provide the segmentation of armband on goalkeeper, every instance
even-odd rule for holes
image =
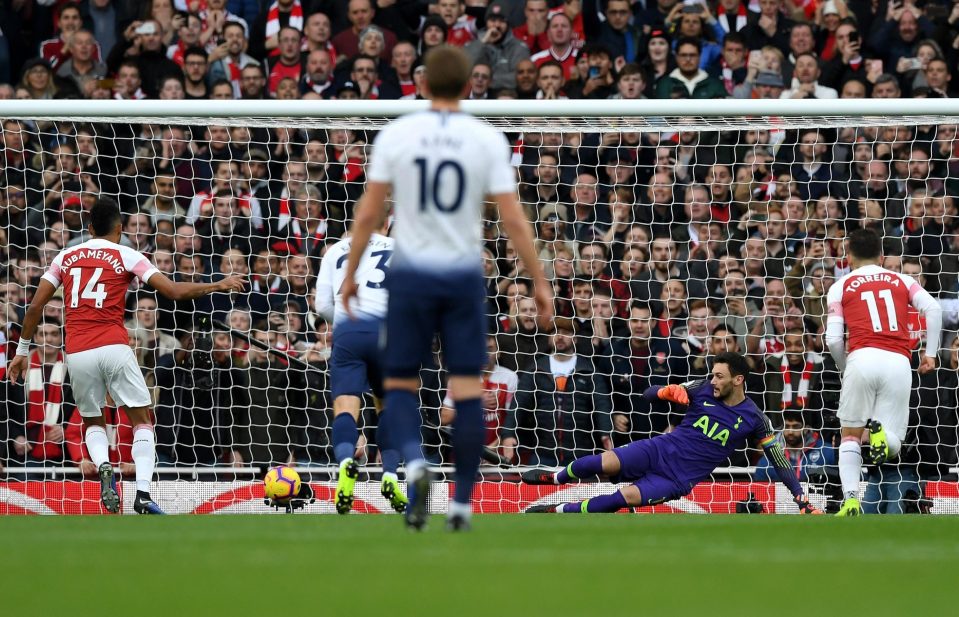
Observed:
[[[687,390],[683,386],[676,384],[672,384],[662,387],[657,394],[658,398],[664,400],[679,404],[686,405],[689,403],[689,398]]]

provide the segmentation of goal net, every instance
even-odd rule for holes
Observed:
[[[644,388],[706,377],[712,356],[727,349],[746,353],[752,366],[747,393],[771,419],[802,482],[819,505],[833,508],[839,496],[837,458],[840,375],[823,342],[826,291],[849,267],[842,240],[853,228],[872,227],[883,235],[884,266],[916,277],[943,306],[945,333],[937,370],[913,377],[909,430],[898,463],[862,470],[867,510],[959,513],[957,482],[957,314],[959,162],[958,117],[943,101],[797,101],[501,102],[466,105],[508,135],[523,207],[535,229],[537,251],[555,290],[556,329],[538,330],[529,281],[491,205],[483,219],[490,356],[484,400],[488,448],[474,502],[481,512],[515,512],[531,504],[577,499],[613,490],[608,482],[544,488],[519,486],[517,471],[530,466],[564,466],[577,457],[662,434],[681,420],[681,410],[642,399]],[[4,371],[40,276],[60,250],[87,239],[85,212],[99,195],[115,199],[123,211],[123,243],[147,255],[162,272],[181,281],[210,281],[234,273],[250,274],[248,292],[175,303],[133,286],[126,301],[129,339],[153,394],[159,462],[155,495],[165,510],[179,512],[264,512],[259,479],[269,466],[289,463],[314,485],[319,499],[313,510],[330,512],[332,403],[327,365],[331,349],[331,327],[313,312],[315,279],[326,248],[348,233],[376,131],[397,115],[422,107],[421,102],[240,102],[215,108],[209,102],[3,101],[3,167],[0,171],[0,376]],[[62,352],[63,299],[55,297],[44,312],[25,385],[0,384],[0,512],[99,512],[97,486],[91,478]],[[760,504],[767,511],[795,511],[759,450],[744,449],[684,499],[657,507],[663,511],[733,512]],[[442,472],[452,466],[443,356],[422,370],[423,440],[428,459]],[[366,400],[358,449],[367,482],[358,484],[359,511],[388,510],[378,491],[376,415]],[[130,481],[132,430],[122,409],[108,408],[112,460]],[[922,350],[925,322],[918,313],[908,318],[917,356]],[[433,508],[443,511],[450,488],[440,481],[434,489]]]

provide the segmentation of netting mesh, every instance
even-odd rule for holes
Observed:
[[[487,376],[488,478],[515,482],[518,466],[563,465],[580,456],[667,432],[679,419],[667,405],[641,398],[644,388],[706,375],[711,355],[730,348],[747,354],[753,367],[747,391],[784,434],[788,458],[829,505],[838,495],[837,461],[839,372],[823,345],[825,293],[849,269],[842,238],[857,226],[873,227],[884,236],[885,266],[917,277],[943,306],[946,332],[938,370],[914,378],[909,431],[899,464],[868,470],[866,503],[882,508],[920,508],[923,495],[946,495],[935,502],[937,511],[959,511],[942,481],[954,481],[957,464],[957,302],[956,197],[959,193],[956,128],[949,117],[705,118],[489,118],[510,136],[522,203],[535,228],[539,254],[555,289],[557,321],[572,329],[572,337],[538,331],[529,282],[491,207],[485,223],[491,362]],[[316,275],[327,247],[348,232],[375,131],[387,118],[78,118],[12,118],[4,121],[0,221],[0,351],[13,344],[39,277],[60,250],[86,239],[84,211],[99,194],[114,197],[124,213],[123,243],[147,255],[160,270],[180,281],[210,281],[235,273],[250,273],[249,292],[174,303],[144,289],[131,289],[127,299],[129,339],[153,394],[160,479],[199,478],[162,489],[195,508],[220,490],[254,496],[255,484],[202,484],[205,479],[253,480],[262,469],[281,462],[296,465],[317,482],[330,477],[332,404],[326,366],[331,350],[331,328],[312,311]],[[62,341],[62,299],[53,299],[36,340],[44,372],[27,387],[0,385],[0,456],[19,508],[32,508],[22,495],[95,508],[97,497],[45,483],[18,490],[19,481],[89,472],[68,376],[55,370]],[[451,464],[442,357],[424,370],[421,396],[426,454],[437,465]],[[724,512],[750,492],[747,481],[772,479],[761,451],[745,450],[733,457],[715,479],[734,482],[732,490],[702,492],[697,507]],[[121,409],[107,411],[114,462],[130,474],[132,431]],[[367,400],[359,446],[371,475],[378,471],[374,412]],[[506,512],[541,496],[485,487],[481,499]],[[557,351],[576,354],[575,387],[552,373],[549,357]],[[910,322],[918,353],[925,324],[917,313]],[[250,338],[282,354],[263,352]]]

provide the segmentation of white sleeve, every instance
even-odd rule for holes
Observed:
[[[515,193],[516,189],[515,184],[516,172],[511,163],[511,150],[508,142],[503,134],[496,131],[489,140],[491,151],[491,164],[489,169],[488,186],[488,194],[495,195]]]
[[[124,266],[126,270],[134,275],[144,283],[148,282],[149,278],[159,271],[143,254],[131,248],[121,245],[120,251]]]
[[[943,312],[938,302],[915,281],[910,288],[910,301],[913,307],[919,310],[926,320],[926,336],[924,356],[935,358],[939,351],[943,318]]]
[[[840,279],[831,286],[827,294],[828,315],[826,324],[825,341],[830,353],[840,370],[844,369],[846,356],[845,347],[845,324],[842,303],[842,288],[845,280]]]
[[[47,271],[42,276],[42,278],[52,284],[55,288],[59,288],[63,281],[62,261],[63,259],[64,251],[61,251],[52,261]]]
[[[390,159],[392,154],[390,150],[391,140],[391,136],[394,131],[389,127],[380,132],[374,140],[372,151],[369,158],[369,165],[366,173],[368,181],[387,183],[393,183],[393,172]]]
[[[319,272],[317,280],[315,302],[315,309],[318,315],[329,321],[333,321],[335,302],[333,283],[333,275],[335,267],[336,256],[340,251],[334,251],[332,246],[321,261]]]

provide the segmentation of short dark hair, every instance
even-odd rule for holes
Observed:
[[[741,354],[727,351],[717,354],[712,364],[726,364],[729,368],[731,376],[742,376],[747,377],[750,371],[748,363],[745,357]]]
[[[96,201],[89,211],[89,225],[94,236],[102,237],[112,233],[117,224],[121,223],[121,212],[117,202],[110,198],[106,197],[98,197]]]
[[[783,423],[790,422],[797,422],[805,426],[805,421],[803,415],[801,411],[796,409],[787,409],[782,412],[782,417]]]
[[[472,63],[469,57],[462,49],[449,45],[443,44],[430,49],[427,53],[425,59],[427,85],[433,98],[449,100],[459,100],[469,82],[472,70]]]
[[[691,37],[681,37],[677,42],[675,48],[677,52],[681,46],[687,45],[691,45],[695,47],[697,51],[700,55],[702,51],[702,43],[699,38]]]
[[[723,43],[723,47],[727,43],[733,43],[742,45],[745,47],[749,47],[746,38],[739,32],[729,32],[725,37]]]
[[[198,46],[192,46],[187,48],[184,52],[183,57],[185,59],[191,56],[198,56],[202,57],[204,61],[208,61],[208,54],[206,50],[202,47]]]
[[[867,228],[861,228],[853,231],[849,234],[848,241],[849,250],[853,256],[859,259],[876,259],[881,255],[882,245],[881,239],[877,233],[871,229]]]

